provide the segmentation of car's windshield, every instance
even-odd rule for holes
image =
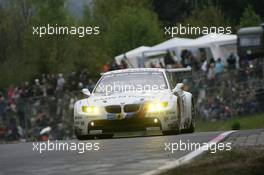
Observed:
[[[166,81],[162,72],[147,71],[143,71],[141,72],[128,72],[105,75],[104,75],[96,87],[94,91],[94,93],[98,93],[103,94],[101,93],[110,94],[120,92],[126,92],[141,91],[143,92],[148,91],[163,90],[168,88]]]

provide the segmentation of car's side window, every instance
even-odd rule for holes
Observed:
[[[175,88],[176,84],[177,84],[177,80],[176,79],[171,72],[166,72],[166,75],[171,88],[173,88],[171,89]]]

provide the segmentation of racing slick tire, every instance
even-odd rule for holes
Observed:
[[[175,135],[180,134],[180,130],[169,130],[167,131],[162,131],[162,134],[165,135]]]
[[[94,139],[94,136],[86,135],[76,135],[77,139],[80,140],[87,140]]]
[[[196,113],[196,109],[194,104],[194,100],[192,99],[191,116],[192,114],[191,119],[191,121],[190,126],[187,131],[189,133],[193,133],[195,130],[195,123]]]
[[[177,102],[177,110],[178,112],[177,117],[178,119],[176,124],[178,129],[172,130],[162,131],[162,134],[165,135],[176,135],[181,133],[180,125],[181,121],[181,111],[179,102]]]
[[[112,139],[113,138],[113,134],[103,134],[101,135],[95,136],[96,138],[101,139]]]

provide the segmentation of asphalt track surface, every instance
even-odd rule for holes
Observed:
[[[117,175],[130,175],[141,174],[152,170],[160,166],[164,165],[165,162],[175,160],[187,154],[192,151],[176,151],[172,154],[169,150],[165,151],[165,143],[177,143],[181,140],[183,142],[188,142],[202,143],[207,142],[216,137],[223,132],[199,132],[201,133],[186,134],[167,136],[159,136],[139,137],[112,139],[80,141],[76,140],[65,141],[68,143],[74,142],[75,143],[84,142],[99,143],[100,147],[99,151],[86,151],[85,153],[81,154],[76,151],[47,151],[40,154],[39,151],[33,150],[33,143],[28,143],[8,144],[0,145],[0,175],[48,175],[46,174],[79,175],[85,174],[91,175],[95,174],[96,175],[110,174]]]

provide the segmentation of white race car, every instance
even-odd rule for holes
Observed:
[[[96,85],[92,93],[87,89],[81,90],[88,98],[76,101],[74,109],[74,127],[75,133],[78,139],[84,139],[103,136],[112,137],[114,133],[125,131],[138,131],[159,130],[164,134],[170,134],[179,133],[179,131],[183,131],[193,132],[195,127],[195,119],[196,113],[192,94],[186,91],[186,87],[181,81],[182,75],[191,74],[191,68],[170,69],[152,68],[136,68],[132,69],[125,69],[112,71],[104,73]]]

